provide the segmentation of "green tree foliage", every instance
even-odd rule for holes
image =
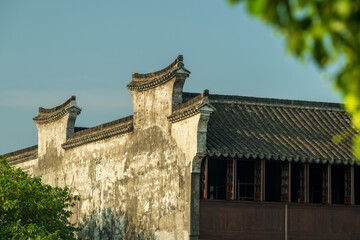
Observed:
[[[287,49],[293,54],[300,59],[312,59],[321,68],[325,68],[333,64],[341,69],[333,76],[335,88],[342,94],[345,103],[345,107],[352,117],[352,123],[360,131],[360,0],[334,0],[330,1],[320,0],[228,0],[231,4],[244,3],[248,12],[278,30],[281,35],[285,36],[287,43]],[[360,156],[360,136],[354,138],[354,154],[359,160]]]
[[[16,169],[10,166],[3,156],[0,161],[0,239],[7,239],[75,239],[74,232],[80,230],[72,225],[68,219],[72,214],[69,208],[74,206],[80,197],[71,195],[67,187],[63,188],[56,187],[54,188],[41,182],[41,178],[37,177],[32,177],[20,169]]]

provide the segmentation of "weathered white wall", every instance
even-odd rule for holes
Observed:
[[[54,122],[46,124],[37,124],[39,135],[39,148],[38,159],[22,163],[16,166],[29,170],[33,174],[41,176],[44,183],[62,187],[69,186],[72,193],[80,195],[81,201],[73,210],[72,222],[86,225],[86,236],[99,240],[105,234],[116,236],[126,224],[131,225],[136,233],[143,233],[162,239],[189,239],[190,219],[191,178],[190,176],[191,162],[196,154],[197,144],[197,123],[200,117],[196,115],[176,123],[171,124],[167,118],[172,112],[172,88],[174,81],[172,80],[156,88],[141,92],[132,93],[134,100],[134,132],[127,133],[65,150],[61,146],[66,140],[66,130],[68,115]],[[107,219],[117,220],[112,229],[101,229]],[[119,217],[112,212],[120,212],[127,217],[126,223]],[[89,227],[94,220],[99,227]]]
[[[41,157],[47,154],[52,150],[56,150],[56,155],[59,156],[64,155],[64,151],[62,147],[61,146],[66,140],[66,131],[68,119],[68,114],[62,118],[57,121],[46,124],[37,124],[38,134],[38,153],[39,157]]]
[[[66,143],[69,114],[65,114],[62,118],[55,121],[38,122],[38,159],[25,162],[17,165],[35,175],[41,176],[44,183],[62,187],[66,186],[70,187],[72,193],[80,195],[81,200],[73,210],[72,222],[86,227],[79,236],[94,239],[105,239],[109,237],[119,237],[127,235],[126,231],[149,236],[160,239],[189,240],[190,229],[191,175],[192,161],[197,153],[198,130],[199,114],[175,123],[170,123],[168,117],[173,113],[173,104],[181,104],[182,85],[189,72],[181,67],[170,80],[154,87],[141,91],[135,90],[131,92],[133,99],[134,110],[133,119],[133,131],[96,141],[87,143],[65,150],[61,145]],[[95,131],[102,132],[101,127]],[[75,112],[72,117],[77,117]],[[79,112],[80,108],[74,109]]]
[[[28,172],[31,175],[35,174],[34,173],[34,167],[38,165],[38,159],[33,159],[28,161],[27,161],[17,164],[16,167],[20,168],[24,171]]]
[[[196,143],[179,143],[184,146],[180,147],[174,137],[179,136],[180,132],[172,137],[160,127],[154,126],[146,129],[77,147],[66,151],[64,155],[59,157],[56,151],[47,150],[45,157],[41,158],[38,165],[34,171],[36,175],[41,175],[44,182],[56,186],[69,186],[72,192],[81,196],[81,201],[75,210],[72,218],[73,222],[81,221],[85,214],[90,215],[95,210],[101,214],[106,209],[113,209],[120,210],[128,214],[130,222],[136,227],[136,231],[152,231],[162,239],[188,239],[189,217],[188,218],[189,207],[190,161],[189,154],[185,152],[186,146],[196,145]],[[54,159],[56,160],[56,164],[47,164]],[[190,122],[186,125],[196,125]]]

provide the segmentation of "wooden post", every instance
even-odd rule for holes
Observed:
[[[203,199],[207,199],[208,197],[207,191],[208,187],[208,157],[207,157],[202,161],[204,161],[202,165],[202,172],[201,177],[202,175],[201,183],[202,197]]]
[[[308,203],[309,201],[309,165],[308,163],[304,163],[302,167],[300,167],[300,202],[303,203]]]
[[[264,190],[265,182],[264,184],[265,178],[265,160],[263,159],[261,160],[257,160],[254,165],[254,200],[257,201],[264,201],[265,199],[265,188]]]
[[[227,162],[227,175],[226,192],[226,199],[229,200],[234,200],[235,190],[234,192],[235,187],[234,170],[235,172],[234,165],[234,159],[228,159]]]
[[[266,188],[265,181],[265,173],[266,175],[265,168],[265,159],[262,159],[261,162],[261,199],[259,200],[264,201],[265,201],[265,186]]]
[[[305,169],[305,203],[309,203],[309,163],[305,163],[305,167],[304,165]]]
[[[237,160],[238,162],[237,158],[234,158],[233,161],[233,176],[234,180],[233,180],[234,196],[234,200],[238,200],[238,196],[237,181]]]
[[[288,170],[289,176],[288,192],[288,202],[291,202],[291,184],[292,184],[291,180],[291,176],[292,166],[291,162],[287,163],[289,164]]]

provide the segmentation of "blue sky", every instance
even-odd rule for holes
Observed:
[[[163,0],[151,1],[125,1],[60,0],[56,1],[19,0],[17,1],[0,1],[0,110],[1,114],[0,135],[0,154],[17,150],[37,144],[37,133],[36,126],[32,119],[36,115],[39,106],[50,108],[61,104],[71,96],[76,94],[78,104],[83,110],[77,121],[77,126],[90,127],[133,114],[130,91],[124,86],[131,81],[131,72],[145,73],[159,70],[171,63],[179,54],[183,54],[185,67],[192,72],[184,87],[184,91],[199,92],[209,88],[210,93],[305,100],[339,102],[340,98],[333,91],[330,83],[322,80],[322,72],[312,63],[300,63],[286,52],[284,40],[267,26],[248,16],[241,6],[231,7],[224,1],[194,0],[174,1]]]

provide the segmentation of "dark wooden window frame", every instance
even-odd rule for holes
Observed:
[[[265,166],[266,162],[265,159],[256,159],[254,163],[254,201],[265,201]],[[237,158],[226,159],[227,163],[226,184],[226,200],[237,200],[237,188],[236,184],[237,174]],[[291,170],[292,162],[281,162],[281,202],[291,202]],[[346,165],[344,168],[344,180],[345,184],[344,189],[344,204],[354,205],[355,203],[354,166]],[[331,179],[332,177],[331,164],[327,163],[322,166],[322,204],[332,204],[331,189]],[[300,203],[309,203],[309,163],[303,163],[300,169]],[[208,187],[208,165],[209,157],[206,157],[202,165],[202,171],[200,185],[201,183],[201,198],[206,200],[209,196],[207,191]]]

